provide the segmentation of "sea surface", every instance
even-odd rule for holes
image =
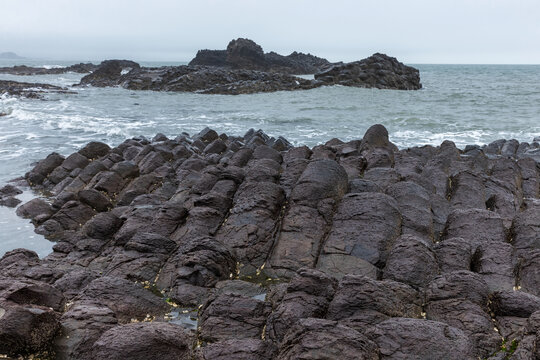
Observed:
[[[285,137],[294,144],[312,146],[336,138],[348,140],[361,138],[368,127],[376,123],[384,124],[389,131],[391,140],[401,148],[427,144],[438,145],[444,140],[453,140],[459,148],[469,144],[485,144],[501,138],[529,141],[540,134],[540,65],[412,65],[419,69],[423,89],[418,91],[403,91],[353,88],[340,86],[326,87],[303,91],[231,96],[125,90],[120,88],[72,88],[77,94],[52,94],[41,100],[0,97],[0,113],[9,113],[0,117],[0,186],[28,171],[34,162],[55,151],[67,156],[91,140],[103,141],[113,146],[130,137],[142,135],[152,138],[158,131],[172,138],[184,131],[194,135],[207,126],[230,135],[243,135],[249,128],[262,129],[269,135]],[[49,254],[53,244],[33,232],[33,226],[27,221],[17,217],[14,210],[0,207],[0,257],[7,251],[20,247],[32,249],[42,256]],[[68,73],[59,75],[27,76],[0,75],[0,79],[54,84],[68,87],[79,82],[81,74]],[[0,60],[0,67],[21,64],[49,67],[72,65],[81,61],[7,60]],[[174,63],[140,63],[146,66],[173,65]],[[27,192],[20,199],[28,200],[37,195]]]

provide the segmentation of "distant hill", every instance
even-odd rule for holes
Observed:
[[[13,52],[2,52],[4,53],[0,53],[0,59],[23,59],[25,58],[18,55]]]

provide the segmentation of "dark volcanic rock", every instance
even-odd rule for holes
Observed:
[[[264,53],[261,46],[260,46],[251,40],[242,38],[240,38],[231,41],[228,45],[226,51],[226,62],[235,68],[254,70],[264,68],[265,66],[265,60]]]
[[[90,74],[82,78],[79,85],[91,85],[100,87],[111,86],[120,86],[133,90],[145,90],[191,92],[210,94],[241,94],[287,90],[311,89],[325,85],[339,84],[347,86],[376,87],[390,89],[420,89],[418,70],[399,63],[396,59],[379,54],[355,63],[345,64],[333,64],[337,67],[327,70],[332,64],[326,60],[312,55],[294,52],[286,57],[273,52],[265,54],[260,46],[248,39],[239,38],[230,42],[226,50],[200,50],[195,58],[186,66],[150,68],[141,67],[136,63],[124,60],[108,60],[103,62]],[[291,74],[311,74],[326,70],[322,75],[317,75],[317,80],[307,80]],[[279,139],[269,146],[284,146]]]
[[[89,85],[101,87],[108,86],[115,86],[117,82],[125,73],[135,69],[140,69],[140,64],[127,60],[106,60],[101,63],[91,74],[87,75],[81,79],[80,85]]]
[[[8,80],[0,80],[0,96],[5,94],[13,96],[17,96],[29,98],[42,98],[44,93],[62,93],[66,94],[75,92],[70,91],[65,88],[53,85],[40,83],[30,83],[20,82]]]
[[[57,336],[54,349],[58,358],[63,359],[92,359],[92,354],[94,344],[104,332],[117,325],[118,321],[115,316],[113,311],[105,306],[91,303],[87,304],[81,303],[74,303],[60,320],[61,326],[61,336]]]
[[[36,75],[40,75],[61,74],[70,72],[79,73],[88,73],[96,69],[98,66],[90,63],[81,63],[63,67],[56,67],[50,68],[38,67],[34,67],[23,65],[18,65],[11,67],[0,67],[0,73],[2,73],[23,76]]]
[[[464,332],[441,322],[417,319],[394,318],[385,321],[368,330],[367,335],[378,345],[381,356],[380,359],[396,360],[415,359],[450,360],[472,360],[477,358],[474,353],[474,348],[472,343]]]
[[[208,127],[193,137],[183,133],[177,137],[132,138],[115,147],[94,141],[67,158],[54,153],[36,164],[24,180],[43,195],[18,207],[17,214],[31,219],[37,231],[56,241],[51,254],[41,260],[35,252],[17,248],[0,258],[0,353],[15,358],[31,357],[69,359],[125,358],[250,359],[336,358],[397,359],[503,359],[515,345],[514,360],[538,358],[540,320],[540,278],[538,165],[516,141],[502,141],[486,147],[469,147],[462,152],[452,142],[401,150],[391,143],[383,125],[370,126],[363,139],[346,142],[335,139],[313,148],[295,147],[253,129],[241,137],[219,134]],[[8,185],[0,188],[0,197],[16,196],[21,190]],[[220,71],[248,71],[213,68]]]
[[[200,335],[202,340],[212,342],[223,340],[247,338],[260,338],[268,315],[271,310],[270,304],[256,299],[232,295],[220,295],[216,299],[211,300],[200,309]]]
[[[234,339],[207,344],[207,345],[197,350],[196,359],[199,360],[269,360],[273,359],[276,351],[276,347],[273,343],[259,339]]]
[[[265,54],[260,46],[251,40],[242,38],[231,41],[228,45],[226,50],[199,50],[194,59],[190,61],[189,65],[197,65],[221,67],[226,67],[234,69],[244,69],[284,73],[287,74],[313,74],[329,67],[331,63],[324,59],[308,54],[294,52],[287,56],[285,56],[272,52]]]
[[[330,301],[334,294],[337,285],[335,280],[321,272],[312,269],[302,268],[287,286],[286,291],[280,303],[268,318],[265,331],[269,339],[278,342],[282,340],[286,333],[300,319],[312,317],[324,317]]]
[[[338,277],[348,274],[365,275],[377,279],[378,271],[376,266],[383,267],[395,239],[399,236],[401,228],[401,217],[397,204],[393,198],[381,193],[367,193],[347,194],[342,200],[333,219],[333,226],[323,247],[317,264],[318,268]]]
[[[104,276],[93,281],[82,291],[76,300],[95,301],[112,309],[119,320],[126,322],[132,319],[143,320],[147,315],[156,316],[166,313],[170,307],[159,297],[153,294],[142,286],[129,281],[114,277],[108,277]]]
[[[21,355],[28,355],[42,351],[49,351],[51,342],[60,327],[57,314],[53,311],[46,308],[29,306],[7,306],[1,303],[0,304],[0,353],[14,356]]]
[[[276,359],[282,360],[303,359],[353,359],[374,360],[379,359],[379,352],[376,344],[370,340],[364,335],[355,330],[334,321],[320,319],[308,318],[300,321],[289,330],[283,341],[280,345],[279,353]]]
[[[186,330],[178,326],[172,324],[155,322],[157,323],[135,323],[117,326],[105,332],[95,343],[91,353],[93,359],[109,359],[114,360],[127,359],[139,360],[157,358],[165,360],[188,360],[192,358],[194,339]]]
[[[384,54],[377,53],[363,60],[334,66],[329,69],[315,75],[315,79],[327,85],[331,85],[338,84],[348,86],[385,89],[416,90],[422,87],[418,70],[412,67],[404,65],[395,59]]]
[[[127,74],[121,75],[121,69],[118,65],[109,70],[109,65],[105,64],[106,66],[100,74],[95,75],[101,67],[93,73],[82,79],[80,85],[91,85],[100,87],[113,86],[120,86],[132,90],[144,90],[190,92],[209,94],[240,94],[289,90],[310,89],[317,86],[312,81],[281,73],[273,73],[244,69],[234,69],[194,66],[186,66],[155,68],[135,68]]]
[[[417,237],[409,235],[404,235],[396,240],[396,243],[390,252],[383,273],[383,279],[388,279],[397,281],[408,284],[416,288],[421,288],[426,286],[439,273],[438,265],[430,243]]]
[[[326,318],[334,320],[338,320],[360,330],[369,325],[373,325],[392,317],[420,317],[422,310],[422,302],[419,293],[408,285],[393,281],[377,281],[362,276],[348,275],[341,280],[341,281],[334,297],[329,306]]]

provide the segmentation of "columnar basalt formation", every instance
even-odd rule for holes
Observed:
[[[67,157],[54,153],[39,162],[21,180],[51,196],[32,200],[17,207],[18,215],[32,219],[37,232],[56,242],[51,254],[42,259],[30,250],[18,249],[8,252],[0,260],[0,355],[71,359],[119,358],[240,359],[412,359],[532,359],[540,357],[540,164],[537,157],[539,144],[515,144],[513,140],[459,150],[452,142],[398,150],[382,125],[374,125],[361,139],[345,143],[336,139],[313,148],[292,146],[286,139],[269,137],[262,131],[249,130],[244,137],[228,136],[207,128],[194,136],[183,134],[171,140],[160,133],[151,140],[139,136],[114,147],[94,141]],[[3,200],[9,202],[19,192],[12,185],[0,189]]]

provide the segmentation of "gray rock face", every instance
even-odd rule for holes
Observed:
[[[503,141],[484,147],[469,147],[465,154],[452,143],[400,150],[391,143],[387,130],[381,124],[370,127],[362,140],[345,142],[335,139],[313,148],[294,147],[283,138],[276,139],[252,128],[243,137],[222,135],[208,127],[192,137],[185,132],[172,140],[162,135],[130,139],[114,147],[94,141],[67,158],[53,153],[25,174],[30,187],[51,195],[19,206],[16,213],[32,220],[37,231],[56,241],[53,253],[41,260],[32,250],[16,249],[0,257],[0,353],[11,357],[54,356],[61,359],[131,358],[242,359],[350,358],[381,359],[503,359],[515,347],[514,359],[538,358],[540,320],[540,258],[538,238],[540,202],[537,189],[540,170],[521,144]],[[8,185],[0,189],[1,196],[15,196],[20,190]]]

